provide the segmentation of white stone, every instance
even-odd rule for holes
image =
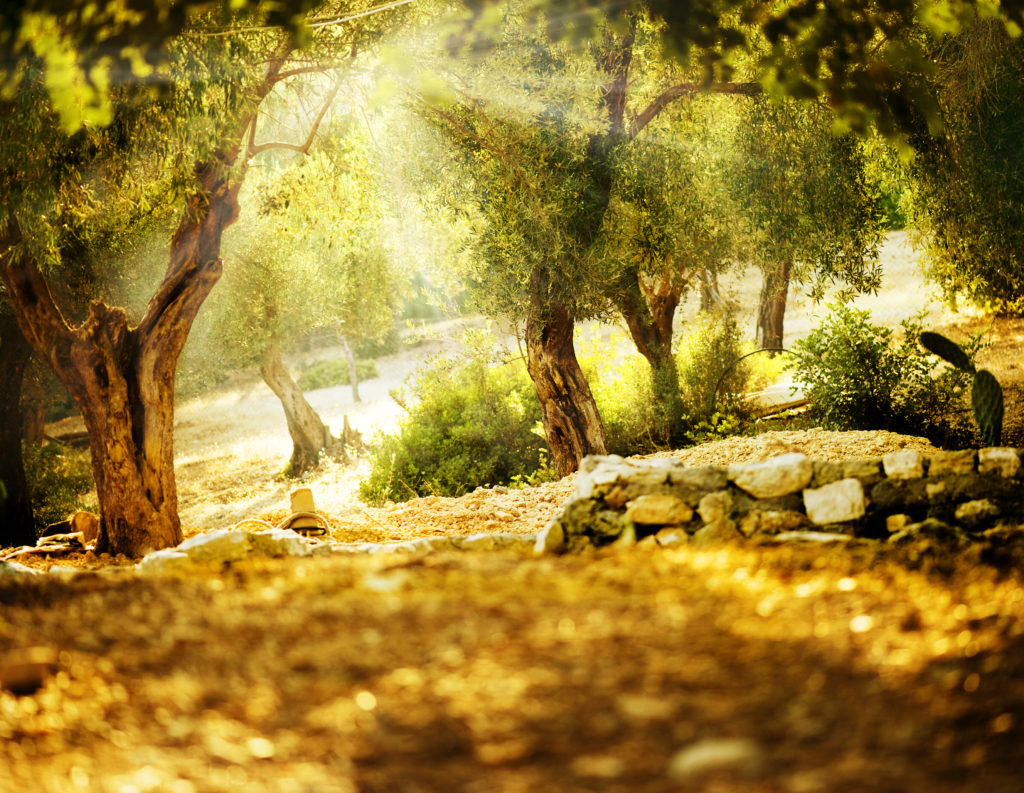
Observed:
[[[532,549],[536,541],[537,533],[527,533],[499,532],[492,535],[498,548],[506,549],[527,550]]]
[[[669,548],[682,546],[690,544],[690,538],[685,530],[677,528],[667,528],[659,530],[654,537],[655,540],[660,547]]]
[[[485,533],[477,533],[453,540],[456,547],[469,551],[475,551],[494,550],[497,546],[497,540],[493,534]]]
[[[966,474],[974,471],[975,455],[974,450],[961,450],[955,451],[941,450],[934,453],[930,458],[928,472],[930,476],[938,476],[944,474]]]
[[[920,478],[924,475],[923,464],[923,455],[916,451],[904,450],[886,454],[883,458],[883,468],[887,477],[898,479]]]
[[[983,473],[995,471],[1004,477],[1012,477],[1016,475],[1021,465],[1020,457],[1015,449],[1007,447],[988,447],[978,451],[979,472]]]
[[[311,556],[311,547],[309,542],[292,529],[271,529],[255,531],[250,533],[250,543],[253,551],[262,554],[275,557],[286,556]]]
[[[147,554],[136,566],[141,572],[150,573],[163,573],[191,569],[194,561],[187,554],[172,548],[157,551]]]
[[[692,535],[691,541],[694,546],[700,547],[738,540],[742,537],[731,520],[719,520],[701,528]]]
[[[645,494],[629,502],[626,509],[626,515],[635,523],[646,525],[668,525],[686,523],[692,519],[693,509],[676,496],[665,494]]]
[[[802,490],[811,482],[813,475],[813,466],[811,461],[806,455],[799,453],[789,453],[762,462],[738,464],[729,467],[729,478],[739,487],[755,497],[764,499],[781,497]]]
[[[240,560],[249,554],[250,546],[249,532],[226,529],[193,536],[177,546],[177,550],[188,555],[194,562],[219,562]]]
[[[767,542],[821,544],[835,542],[846,542],[853,538],[851,535],[828,532],[812,531],[790,531],[775,535],[772,535],[766,538]]]
[[[534,552],[539,555],[544,554],[560,553],[566,549],[566,537],[564,529],[557,519],[550,522],[538,535],[534,547]]]
[[[998,517],[1000,513],[999,508],[987,499],[967,501],[958,506],[955,512],[955,517],[957,521],[968,526],[974,526],[984,521]]]
[[[731,513],[732,503],[731,494],[727,491],[719,491],[702,496],[698,506],[698,514],[705,523],[710,524],[728,518]]]
[[[864,515],[866,503],[863,487],[858,479],[848,478],[814,489],[804,490],[804,503],[808,517],[814,524],[821,525],[856,520]]]
[[[750,739],[736,738],[703,739],[679,750],[669,761],[667,775],[673,780],[686,780],[711,772],[730,772],[734,774],[749,777],[758,775],[762,770],[765,760],[763,751],[757,743]]]
[[[33,576],[42,574],[42,572],[15,562],[0,561],[0,578],[8,577]]]
[[[596,489],[604,488],[606,489],[628,475],[628,467],[621,458],[611,457],[585,457],[586,469],[582,466],[577,476],[573,499],[585,499],[593,496]]]

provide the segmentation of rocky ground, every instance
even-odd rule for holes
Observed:
[[[1019,757],[1024,734],[1024,582],[1016,560],[927,545],[899,549],[852,541],[842,548],[748,547],[607,549],[577,556],[536,558],[524,550],[407,554],[354,554],[212,563],[165,575],[140,574],[124,561],[76,556],[77,570],[0,582],[0,676],[31,659],[45,672],[23,690],[0,690],[0,790],[205,793],[211,791],[787,791],[1019,791],[1024,783]],[[384,540],[494,531],[536,531],[557,511],[571,484],[564,481],[522,490],[483,489],[458,499],[429,498],[327,518],[337,540]],[[694,464],[751,460],[797,449],[826,460],[928,447],[922,440],[888,434],[808,431],[729,439],[675,454]]]
[[[18,559],[48,575],[0,578],[0,791],[129,793],[470,791],[851,793],[863,791],[1017,793],[1024,788],[1024,577],[1020,553],[973,546],[958,552],[931,542],[900,548],[853,540],[840,546],[613,547],[572,556],[536,557],[526,548],[405,554],[344,553],[313,557],[209,562],[162,574],[142,573],[128,560],[79,555]],[[243,394],[228,394],[183,408],[179,469],[188,534],[229,526],[243,518],[284,519],[290,484],[275,477],[287,452],[256,435],[228,444],[245,424],[267,420]],[[336,541],[377,542],[496,532],[536,532],[557,512],[572,487],[572,479],[519,490],[484,489],[456,499],[429,498],[373,509],[353,499],[358,472],[329,467],[307,480]],[[693,465],[758,460],[795,450],[830,461],[930,446],[921,439],[882,433],[834,433],[809,429],[730,439],[670,453]],[[1007,442],[1024,447],[1019,361],[1024,321],[998,319],[983,359],[1008,390]],[[992,320],[962,317],[945,328],[953,336]],[[321,394],[349,414],[357,415],[340,395]],[[367,420],[384,402],[375,398],[359,409]]]

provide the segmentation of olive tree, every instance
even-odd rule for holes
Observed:
[[[221,237],[238,216],[238,197],[248,163],[263,150],[283,147],[307,151],[322,114],[311,118],[298,141],[266,141],[260,138],[260,105],[270,93],[311,74],[309,65],[292,62],[293,40],[272,28],[241,34],[221,27],[232,20],[215,16],[193,19],[190,28],[172,41],[163,91],[129,84],[111,93],[111,123],[101,129],[86,127],[71,134],[60,125],[44,87],[46,75],[41,67],[23,77],[4,115],[6,130],[0,152],[4,165],[5,225],[0,253],[0,274],[21,329],[33,348],[53,369],[81,409],[87,427],[101,513],[99,549],[133,556],[182,541],[173,464],[173,385],[178,358],[199,309],[222,273]],[[138,323],[130,323],[125,310],[96,301],[81,324],[70,325],[51,292],[52,276],[65,266],[57,217],[68,196],[90,191],[92,180],[116,192],[141,186],[143,194],[158,184],[146,167],[172,175],[178,210],[165,274]],[[361,37],[376,34],[375,25],[332,25],[318,30],[325,46],[334,54],[357,52]],[[137,138],[154,148],[126,156],[125,149],[139,148]],[[353,11],[366,7],[361,3],[340,3],[336,10]],[[56,169],[53,151],[70,152]],[[329,92],[323,99],[323,113],[330,102]]]
[[[286,164],[283,168],[267,167],[250,183],[254,198],[226,241],[226,253],[240,265],[229,272],[214,303],[216,336],[228,349],[218,348],[218,355],[231,354],[238,363],[257,363],[264,380],[281,402],[294,449],[287,470],[295,477],[316,466],[323,455],[345,460],[353,437],[335,437],[310,405],[284,363],[283,354],[295,342],[317,328],[337,331],[350,357],[350,369],[355,367],[351,347],[359,341],[378,339],[391,328],[403,295],[399,267],[383,241],[388,219],[377,196],[374,176],[367,166],[366,153],[349,139],[344,151],[315,151],[307,158]],[[354,401],[358,401],[357,378],[351,379]]]
[[[833,132],[834,114],[818,105],[787,100],[752,99],[742,107],[728,177],[746,231],[741,257],[759,267],[763,277],[757,315],[756,338],[760,348],[781,348],[788,292],[791,281],[810,284],[812,295],[820,297],[827,283],[841,281],[857,292],[877,289],[881,275],[876,252],[882,236],[882,215],[866,167],[860,141],[853,135]]]

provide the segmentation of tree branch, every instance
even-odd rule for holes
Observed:
[[[251,131],[247,155],[247,159],[251,159],[260,153],[273,149],[286,149],[295,151],[303,154],[307,154],[323,120],[341,87],[341,80],[336,80],[333,88],[323,103],[317,116],[304,143],[298,144],[281,141],[270,141],[259,144],[253,144],[255,123]]]
[[[49,285],[33,259],[25,254],[17,251],[16,246],[21,243],[20,227],[12,213],[9,218],[7,231],[0,240],[0,280],[6,288],[9,300],[24,337],[44,360],[53,361],[56,347],[60,342],[69,343],[72,330],[53,298]]]
[[[663,110],[674,101],[684,96],[690,96],[700,93],[714,93],[753,96],[763,94],[763,88],[759,82],[744,82],[742,83],[712,83],[707,85],[700,83],[680,83],[665,90],[648,105],[633,121],[630,132],[630,137],[635,137]]]

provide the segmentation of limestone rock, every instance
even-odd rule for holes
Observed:
[[[817,488],[840,480],[846,478],[843,469],[843,465],[841,461],[824,461],[816,460],[812,463],[814,472],[811,484]]]
[[[766,461],[734,465],[729,467],[729,477],[738,487],[757,498],[776,498],[800,491],[810,484],[814,472],[812,463],[805,455],[798,453],[789,453]]]
[[[254,552],[273,557],[294,556],[311,556],[311,544],[295,531],[290,529],[271,529],[255,531],[250,533],[250,545]]]
[[[704,491],[711,491],[724,489],[728,483],[728,468],[724,466],[717,466],[713,465],[690,468],[681,465],[677,465],[669,470],[669,481],[674,486]]]
[[[731,520],[720,520],[703,527],[692,535],[691,542],[694,546],[700,547],[738,540],[743,538]]]
[[[40,575],[42,572],[16,562],[0,561],[0,579],[22,577]]]
[[[1005,447],[990,447],[979,450],[978,455],[978,467],[980,473],[997,472],[1003,477],[1014,477],[1018,472],[1022,463],[1016,449]]]
[[[178,551],[187,555],[195,562],[218,562],[237,561],[248,555],[250,547],[249,532],[226,529],[193,536],[177,546]]]
[[[566,534],[560,521],[556,519],[548,524],[537,536],[534,547],[535,554],[546,554],[561,553],[566,549],[567,543]]]
[[[658,546],[665,548],[679,547],[690,543],[690,537],[685,530],[678,528],[665,528],[658,531],[653,537]]]
[[[849,478],[815,489],[806,489],[803,495],[808,518],[817,525],[840,523],[858,519],[864,515],[866,505],[863,487],[858,479]]]
[[[493,534],[497,549],[532,550],[537,537],[536,533],[497,532]]]
[[[907,527],[913,520],[907,514],[894,514],[886,517],[886,529],[891,534],[901,531]]]
[[[707,524],[715,523],[726,519],[731,515],[732,507],[732,494],[728,491],[722,490],[705,496],[699,501],[698,512],[702,520]]]
[[[192,569],[194,563],[188,554],[174,548],[152,552],[143,557],[137,565],[139,572],[159,574]]]
[[[919,478],[924,475],[923,462],[923,454],[910,450],[904,450],[890,453],[884,456],[882,461],[885,474],[891,479],[910,479]]]
[[[756,510],[749,512],[740,519],[739,526],[739,531],[747,537],[771,535],[795,531],[805,526],[808,521],[807,516],[800,512],[788,510]]]
[[[941,450],[934,453],[930,460],[928,472],[929,476],[939,476],[945,474],[962,474],[974,472],[975,452],[970,450],[950,451]]]
[[[627,503],[626,516],[636,524],[651,525],[676,525],[689,522],[693,516],[693,509],[676,496],[665,494],[647,494]]]
[[[461,549],[469,551],[494,550],[497,546],[497,540],[493,534],[483,533],[478,533],[454,539],[452,544]]]
[[[822,544],[836,542],[846,542],[852,539],[852,535],[832,532],[814,531],[789,531],[777,535],[765,537],[764,541],[769,543]]]
[[[761,773],[765,762],[764,752],[757,743],[750,739],[736,738],[712,738],[698,741],[679,750],[669,761],[667,775],[674,780],[690,780],[708,773],[728,772],[738,776],[753,777]]]
[[[998,517],[1000,513],[999,508],[987,499],[971,500],[958,506],[955,512],[955,519],[969,528],[973,528]]]
[[[882,480],[884,476],[881,458],[865,458],[843,461],[841,465],[843,474],[841,478],[855,478],[861,481],[862,485],[868,487]]]
[[[58,653],[50,647],[38,646],[34,647],[10,649],[0,660],[0,689],[7,690],[18,696],[29,696],[42,687],[50,676],[58,670]]]
[[[908,525],[905,529],[892,535],[889,539],[890,542],[899,545],[905,545],[924,540],[929,540],[948,545],[959,547],[967,543],[969,539],[961,530],[942,521],[933,518],[929,518],[922,522]]]

